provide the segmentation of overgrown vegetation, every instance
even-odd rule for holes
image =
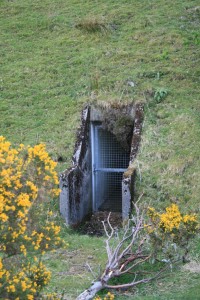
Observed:
[[[48,284],[50,280],[51,274],[42,261],[42,256],[46,251],[54,249],[62,245],[59,235],[60,227],[54,221],[52,217],[53,212],[48,209],[51,207],[50,199],[58,195],[59,190],[56,186],[58,180],[55,168],[56,163],[52,161],[45,149],[44,145],[40,144],[33,147],[26,147],[22,144],[16,149],[11,147],[11,145],[4,137],[0,136],[0,173],[1,177],[0,186],[1,195],[0,200],[0,229],[1,233],[0,240],[0,295],[1,299],[26,299],[31,300],[40,295],[42,288]],[[46,206],[48,210],[44,212]]]
[[[102,127],[109,132],[113,134],[124,149],[129,152],[130,151],[132,134],[133,133],[134,115],[135,115],[133,103],[123,103],[115,101],[114,103],[100,102],[96,102],[98,103],[94,106],[101,115],[102,121]]]
[[[136,196],[144,192],[143,201],[161,209],[172,203],[178,204],[185,211],[194,211],[199,214],[200,175],[199,160],[200,138],[199,111],[199,6],[198,0],[190,1],[139,0],[131,1],[79,1],[36,1],[26,0],[10,1],[2,0],[0,4],[1,50],[1,112],[0,119],[1,133],[15,144],[21,143],[34,145],[39,141],[45,142],[53,159],[63,161],[59,168],[61,171],[70,165],[76,129],[79,123],[80,113],[83,103],[101,101],[115,102],[136,101],[145,101],[145,116],[142,141],[136,165],[141,174],[136,185]],[[99,272],[99,265],[105,264],[106,256],[100,251],[104,245],[102,239],[80,236],[65,228],[64,238],[70,241],[69,252],[57,253],[46,256],[46,263],[54,273],[49,291],[53,290],[56,285],[60,291],[66,288],[67,299],[74,299],[90,282],[93,276],[85,264],[86,260],[97,275]],[[132,292],[137,299],[168,299],[172,298],[199,299],[199,274],[179,268],[157,284],[149,284],[126,293],[132,297]],[[75,27],[81,22],[89,19],[91,24],[93,17],[101,28],[93,32]],[[198,240],[193,243],[191,258],[198,267],[199,262],[200,244]],[[120,299],[128,298],[118,292],[115,298]],[[108,27],[106,34],[100,29]],[[77,259],[79,266],[73,267]],[[155,91],[160,91],[157,99]],[[167,92],[164,98],[162,90]]]

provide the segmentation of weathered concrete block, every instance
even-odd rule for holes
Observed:
[[[126,171],[123,175],[122,186],[122,219],[124,220],[128,219],[131,212],[132,207],[132,203],[134,200],[135,179],[136,172],[137,171],[133,168],[128,168],[127,173]]]
[[[91,157],[89,136],[90,116],[90,111],[88,107],[82,111],[81,126],[78,131],[74,154],[72,159],[73,161],[73,166],[68,170],[67,170],[60,175],[60,186],[61,190],[60,199],[60,210],[61,214],[65,219],[67,224],[72,225],[81,222],[84,217],[90,212],[91,208],[92,199],[91,180]]]

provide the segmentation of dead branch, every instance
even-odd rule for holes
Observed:
[[[85,265],[91,273],[96,280],[96,276],[91,267],[89,264],[90,263],[86,263]]]
[[[112,226],[110,222],[110,212],[106,222],[102,221],[106,237],[105,243],[106,245],[106,249],[108,260],[104,271],[100,278],[92,284],[90,288],[86,290],[81,294],[80,294],[76,300],[89,300],[93,298],[98,291],[104,288],[114,289],[127,288],[135,286],[143,283],[147,283],[153,280],[158,277],[168,268],[170,264],[168,264],[163,267],[157,272],[153,274],[148,272],[147,273],[137,270],[138,266],[148,261],[152,255],[150,251],[145,253],[145,244],[147,240],[146,235],[144,232],[144,223],[143,212],[141,212],[137,202],[134,204],[135,214],[128,222],[126,226],[122,235],[121,239],[116,239],[115,235],[115,231]],[[133,274],[134,277],[131,282],[126,284],[110,285],[109,283],[110,279],[114,277],[118,277],[126,273]],[[138,279],[137,281],[137,277],[139,274],[147,278]],[[141,194],[140,198],[143,196]]]
[[[160,276],[163,272],[170,268],[170,265],[169,264],[167,265],[156,273],[153,277],[145,278],[141,280],[135,281],[136,277],[135,275],[134,281],[130,282],[132,283],[117,285],[113,285],[115,286],[106,284],[103,286],[106,288],[114,289],[127,288],[132,287],[139,284],[143,283],[147,283],[155,279]]]
[[[120,273],[121,273],[120,275],[127,273],[128,273],[134,268],[138,265],[143,263],[149,259],[150,258],[150,254],[149,256],[146,256],[146,259],[144,255],[143,257],[141,256],[142,259],[141,259],[136,263],[132,265],[127,269],[125,269],[125,267],[128,263],[129,265],[129,262],[124,262],[126,263],[122,266],[124,267],[122,268]],[[124,268],[124,272],[123,270]]]

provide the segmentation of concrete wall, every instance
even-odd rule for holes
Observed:
[[[127,168],[129,169],[123,174],[122,187],[122,219],[124,220],[128,219],[129,216],[131,212],[132,207],[132,203],[134,200],[135,181],[136,170],[131,168]]]
[[[135,116],[133,134],[131,144],[130,162],[127,171],[123,174],[122,187],[122,219],[124,220],[128,218],[130,214],[132,208],[132,204],[134,200],[135,180],[136,173],[136,169],[133,166],[134,161],[137,155],[140,143],[141,138],[143,119],[144,111],[143,104],[139,103],[135,105]]]
[[[60,187],[61,191],[60,198],[60,211],[62,215],[65,219],[67,224],[72,225],[78,224],[87,214],[91,211],[92,203],[91,162],[90,139],[89,137],[90,133],[90,110],[88,106],[82,111],[81,126],[78,131],[74,154],[72,159],[73,161],[73,166],[69,169],[63,172],[60,176]]]
[[[135,159],[137,155],[140,144],[142,131],[143,122],[144,114],[144,105],[141,103],[137,103],[135,106],[135,116],[133,134],[131,144],[130,162],[131,165]]]

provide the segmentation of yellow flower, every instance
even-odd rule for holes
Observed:
[[[29,207],[31,206],[31,202],[29,200],[30,197],[29,196],[27,193],[21,193],[17,198],[17,205],[20,206],[25,207]]]
[[[23,280],[21,282],[22,291],[26,291],[27,287],[26,282],[27,281]]]
[[[11,285],[7,287],[7,291],[10,292],[15,292],[16,290],[15,286],[13,285]]]
[[[60,231],[60,226],[54,226],[54,232],[56,236]]]
[[[2,260],[0,257],[0,280],[6,272],[7,271],[3,270],[3,267]]]
[[[19,235],[15,230],[12,234],[13,239],[16,239]]]
[[[197,218],[196,215],[185,215],[183,218],[183,222],[185,223],[192,222],[197,222]]]
[[[60,189],[52,189],[52,193],[56,196],[60,196],[59,195],[61,191]]]
[[[27,251],[25,246],[23,245],[21,245],[20,247],[20,251],[24,254],[25,257],[27,255]]]
[[[4,213],[1,213],[0,215],[0,219],[2,222],[6,222],[8,220],[8,216]]]
[[[34,230],[31,235],[34,236],[38,233]]]
[[[20,210],[19,212],[18,210],[17,217],[22,218],[25,216],[24,212],[23,212]]]
[[[175,229],[178,229],[182,220],[182,216],[181,215],[178,207],[176,204],[172,204],[172,205],[166,208],[166,213],[164,213],[160,215],[160,227],[162,227],[167,233],[167,231],[172,232],[174,228]]]

